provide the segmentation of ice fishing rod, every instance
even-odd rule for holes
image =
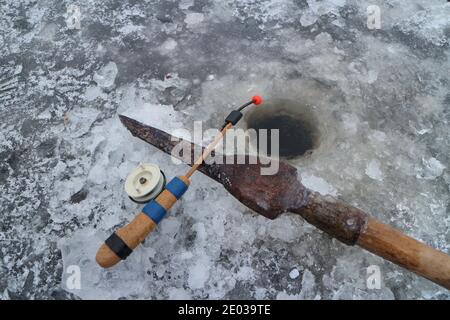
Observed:
[[[164,217],[167,212],[175,203],[187,190],[190,184],[189,179],[192,175],[204,161],[208,157],[230,128],[238,123],[243,116],[242,111],[248,106],[261,104],[263,99],[259,96],[253,96],[251,100],[230,113],[225,119],[224,123],[219,132],[214,139],[206,148],[185,175],[181,175],[173,178],[165,187],[163,191],[154,199],[147,203],[139,214],[127,225],[119,229],[106,239],[97,252],[96,256],[96,260],[99,265],[104,268],[112,267],[120,261],[126,259],[132,252],[148,235]]]

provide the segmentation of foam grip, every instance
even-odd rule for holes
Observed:
[[[142,212],[148,215],[154,222],[159,223],[165,215],[166,213],[175,203],[185,193],[188,188],[189,184],[189,180],[184,176],[180,176],[174,178],[167,184],[165,188],[156,199],[151,201],[143,208]]]
[[[104,268],[112,267],[120,261],[126,259],[129,254],[141,243],[163,218],[167,212],[174,204],[186,191],[189,185],[189,179],[183,176],[179,176],[172,179],[166,186],[165,190],[155,199],[146,204],[141,213],[138,214],[129,224],[124,227],[119,229],[107,239],[97,252],[96,256],[96,260],[99,265]]]

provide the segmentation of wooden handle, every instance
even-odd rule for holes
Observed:
[[[299,214],[310,223],[348,245],[357,245],[377,255],[428,279],[450,290],[450,256],[428,246],[404,234],[397,230],[370,217],[359,209],[340,201],[327,196],[322,196],[317,193],[310,193],[307,202],[296,208],[290,210]]]
[[[362,231],[357,241],[357,245],[373,253],[407,269],[432,281],[450,290],[450,256],[428,246],[406,235],[395,229],[372,218],[369,218],[366,226]]]
[[[131,250],[134,250],[147,236],[156,226],[155,222],[145,214],[141,212],[127,225],[121,228],[116,231],[116,235],[120,237]],[[121,259],[116,253],[111,250],[109,246],[103,243],[97,252],[96,256],[96,260],[99,265],[104,268],[108,268],[113,266],[118,263]]]
[[[107,239],[97,252],[96,256],[96,260],[99,265],[104,268],[108,268],[113,266],[128,256],[148,235],[156,226],[166,213],[184,193],[187,189],[190,183],[188,178],[184,176],[179,176],[174,178],[167,184],[165,189],[160,193],[156,199],[150,201],[143,209],[129,224],[124,227],[119,229]]]

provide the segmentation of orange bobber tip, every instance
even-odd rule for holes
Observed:
[[[262,103],[262,100],[261,96],[256,95],[252,97],[252,100],[253,104],[258,105]]]

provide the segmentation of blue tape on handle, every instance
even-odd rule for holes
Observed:
[[[166,189],[171,193],[178,199],[180,199],[183,194],[185,193],[188,188],[188,187],[182,180],[177,177],[175,177],[166,185]]]
[[[154,200],[152,200],[146,204],[142,210],[142,212],[146,214],[149,217],[156,223],[158,223],[162,220],[166,213],[166,209],[159,204],[159,203]]]

